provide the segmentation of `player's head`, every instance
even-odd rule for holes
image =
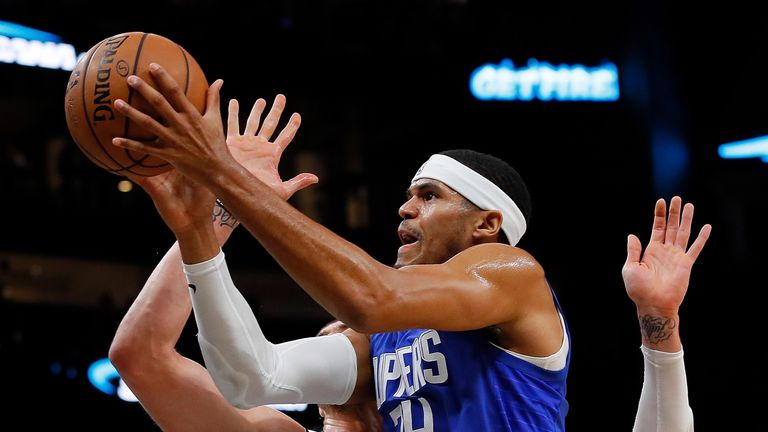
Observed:
[[[345,324],[338,320],[333,320],[320,329],[316,336],[326,336],[343,332],[350,328]]]
[[[347,432],[377,432],[383,430],[380,417],[375,403],[372,401],[362,403],[338,405],[318,405],[320,416],[323,417],[324,430],[343,430]],[[318,333],[318,336],[324,336],[331,335],[343,332],[350,328],[341,321],[335,320],[325,325]]]
[[[431,157],[416,173],[408,190],[408,199],[401,207],[399,213],[403,220],[398,231],[403,246],[398,250],[396,266],[442,263],[461,251],[476,244],[498,242],[515,245],[524,234],[531,211],[530,195],[521,177],[509,164],[494,156],[470,150],[462,149],[444,151]]]

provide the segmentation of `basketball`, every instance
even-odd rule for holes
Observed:
[[[149,104],[127,84],[127,78],[131,75],[137,75],[155,88],[156,86],[149,73],[149,65],[154,62],[160,64],[177,82],[195,107],[202,113],[204,109],[208,83],[202,70],[193,57],[183,48],[169,39],[155,34],[140,32],[129,32],[115,35],[103,40],[90,49],[80,60],[70,76],[65,95],[65,115],[70,134],[82,152],[99,167],[118,175],[133,174],[143,176],[152,176],[172,169],[171,165],[159,158],[117,147],[112,144],[112,137],[124,137],[141,141],[152,140],[156,138],[116,111],[113,104],[116,99],[121,99],[148,115],[158,118]]]

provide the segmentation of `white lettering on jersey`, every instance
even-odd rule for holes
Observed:
[[[396,351],[398,362],[401,372],[401,379],[400,386],[394,394],[395,398],[402,396],[404,391],[409,395],[414,394],[414,389],[412,385],[410,385],[408,377],[411,372],[411,366],[406,365],[405,356],[407,353],[413,359],[413,351],[412,346],[398,348]]]
[[[430,368],[424,370],[424,376],[427,382],[434,384],[444,383],[448,378],[448,371],[445,357],[440,351],[431,351],[429,347],[429,342],[432,341],[432,345],[436,346],[441,344],[440,335],[434,330],[429,330],[418,337],[421,344],[422,359],[426,362],[436,362],[436,369]]]
[[[413,355],[412,357],[413,361],[412,365],[413,375],[413,384],[414,392],[423,387],[426,383],[424,372],[422,368],[422,354],[421,345],[418,339],[415,339],[412,346]],[[447,374],[447,368],[446,371]]]
[[[377,386],[379,390],[379,394],[377,394],[377,401],[379,406],[382,404],[386,397],[386,385],[388,381],[399,380],[400,376],[400,371],[395,354],[393,353],[384,353],[379,356],[378,369],[376,376],[376,380],[381,382]]]
[[[421,404],[422,408],[422,421],[423,427],[416,429],[413,426],[413,415],[411,407],[411,400],[404,400],[388,414],[396,426],[400,425],[398,430],[404,432],[433,432],[434,430],[433,414],[430,406],[427,400],[423,398],[418,398],[418,400]]]
[[[400,397],[405,394],[409,396],[413,394],[428,383],[439,384],[446,382],[448,378],[448,369],[446,359],[443,353],[439,352],[441,341],[439,334],[434,330],[427,330],[413,340],[412,346],[398,347],[394,353],[383,353],[373,359],[373,364],[375,376],[375,387],[378,407],[387,399],[387,384],[391,381],[398,381],[398,386],[392,397]]]

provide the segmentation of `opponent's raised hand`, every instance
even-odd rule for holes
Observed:
[[[662,198],[657,201],[651,238],[644,252],[639,239],[633,235],[628,236],[627,259],[622,269],[622,273],[627,293],[642,313],[652,313],[664,316],[672,316],[676,314],[687,291],[692,267],[703,248],[711,232],[711,226],[705,223],[693,243],[688,247],[693,218],[694,206],[688,202],[683,208],[681,198],[676,196],[670,202],[669,216],[667,215],[665,202]]]
[[[283,199],[287,199],[297,191],[318,182],[317,176],[309,173],[302,173],[286,181],[282,180],[278,171],[278,166],[284,150],[292,141],[301,123],[301,116],[297,113],[292,114],[288,122],[275,139],[271,141],[285,107],[286,97],[278,93],[269,112],[262,123],[261,119],[266,106],[265,99],[258,99],[252,107],[243,132],[240,134],[239,113],[239,103],[235,98],[229,102],[226,140],[230,152],[237,161],[263,182],[269,186]]]

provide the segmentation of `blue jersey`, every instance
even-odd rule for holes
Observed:
[[[385,431],[400,432],[489,431],[529,431],[534,432],[563,431],[568,405],[566,398],[566,379],[570,358],[570,348],[564,369],[557,371],[549,371],[514,356],[490,343],[488,330],[453,332],[425,329],[413,329],[404,331],[374,334],[371,340],[376,396]],[[566,336],[570,339],[566,326]]]

